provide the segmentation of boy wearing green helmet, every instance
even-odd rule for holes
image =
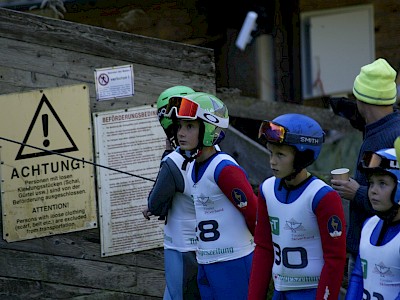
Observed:
[[[201,299],[197,285],[197,263],[195,255],[196,245],[196,238],[195,229],[196,225],[194,205],[192,199],[183,193],[186,188],[186,170],[181,168],[185,159],[177,145],[174,133],[172,120],[165,116],[165,110],[171,96],[176,95],[183,96],[194,92],[194,90],[185,86],[174,86],[161,93],[157,101],[158,118],[167,136],[167,149],[161,162],[160,170],[155,183],[148,197],[148,208],[143,211],[143,215],[147,220],[152,215],[160,216],[161,219],[165,219],[164,232],[164,258],[166,285],[163,300],[178,299],[186,299],[190,300],[195,299]],[[176,148],[169,152],[168,148]]]
[[[186,96],[171,97],[166,113],[178,123],[177,139],[181,149],[185,151],[189,161],[195,161],[188,165],[187,179],[188,183],[188,189],[186,193],[192,197],[195,206],[197,229],[197,250],[196,255],[199,267],[198,276],[198,285],[203,300],[214,299],[247,299],[248,284],[254,245],[252,234],[255,226],[256,204],[256,197],[244,171],[230,155],[220,151],[215,147],[225,138],[225,131],[229,125],[229,118],[227,108],[222,101],[213,95],[205,93],[194,93]]]
[[[175,149],[177,145],[176,144],[173,127],[173,123],[171,119],[165,116],[165,112],[171,96],[176,95],[182,95],[182,96],[196,92],[189,87],[183,86],[173,86],[163,91],[159,96],[156,103],[157,107],[157,113],[159,121],[162,127],[166,134],[168,140],[171,144],[171,146]]]

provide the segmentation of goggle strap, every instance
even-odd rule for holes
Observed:
[[[199,119],[202,119],[204,121],[221,128],[223,128],[225,129],[229,127],[229,118],[221,118],[214,115],[213,114],[213,119],[217,120],[215,121],[213,121],[207,118],[206,116],[211,114],[199,107],[198,110],[198,114],[204,115],[202,116],[204,117]],[[193,117],[184,116],[180,116],[176,114],[176,118],[179,119],[187,119],[194,120],[198,118],[198,116],[197,115]],[[170,112],[170,113],[164,116],[168,117],[171,117],[172,108]]]
[[[312,137],[294,134],[292,134],[289,132],[287,132],[284,139],[283,143],[294,144],[299,144],[315,146],[322,145],[324,141],[324,135],[320,137]]]

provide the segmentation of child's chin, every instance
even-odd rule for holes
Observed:
[[[273,175],[277,178],[282,178],[282,176],[278,173],[280,172],[272,170]]]
[[[376,205],[371,205],[373,209],[374,210],[378,212],[381,212],[382,210],[380,206]]]

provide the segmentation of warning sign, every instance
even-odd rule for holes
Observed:
[[[116,98],[120,98],[132,96],[134,95],[134,80],[133,65],[127,65],[123,66],[118,66],[107,68],[95,69],[95,78],[96,96],[97,100],[108,100]]]
[[[0,111],[0,152],[1,168],[0,166],[2,202],[3,239],[9,242],[93,228],[97,227],[97,217],[95,199],[94,167],[90,164],[84,162],[93,162],[91,124],[88,89],[84,84],[67,87],[0,96],[0,104],[4,109]]]
[[[21,146],[15,160],[48,155],[52,155],[53,152],[60,153],[75,151],[79,150],[78,149],[57,113],[52,106],[44,93],[43,95]],[[35,148],[29,147],[25,147],[25,145],[33,145],[33,140],[41,135],[43,139],[42,147],[45,149],[39,151]],[[59,137],[53,140],[52,144],[48,138],[49,130],[49,121],[52,125],[51,132],[54,137]],[[55,147],[57,142],[60,144],[61,148]],[[54,120],[49,120],[49,118]],[[32,138],[30,138],[32,133]],[[67,139],[67,141],[63,140]]]

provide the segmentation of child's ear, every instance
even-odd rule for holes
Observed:
[[[312,150],[308,149],[306,150],[301,152],[299,151],[296,152],[294,162],[294,169],[299,170],[306,168],[314,162],[314,153]]]

